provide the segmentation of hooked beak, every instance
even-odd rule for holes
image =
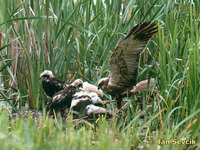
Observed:
[[[40,76],[39,79],[42,80],[45,78],[42,76]]]

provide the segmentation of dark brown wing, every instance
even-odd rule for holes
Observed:
[[[63,90],[65,86],[66,88],[67,84],[63,81],[62,80],[55,77],[54,78],[50,78],[42,80],[42,82],[43,88],[45,92],[49,97],[53,97],[57,92]]]
[[[157,27],[156,24],[150,22],[146,22],[142,24],[139,24],[130,30],[126,36],[121,37],[117,44],[115,49],[111,56],[110,61],[110,79],[109,84],[116,85],[129,88],[130,87],[134,85],[135,85],[136,79],[138,73],[138,69],[140,54],[146,47],[149,41],[157,31]]]
[[[52,98],[47,104],[47,111],[50,111],[50,115],[51,114],[53,113],[53,109],[56,113],[59,112],[63,112],[66,110],[64,109],[69,109],[71,107],[71,103],[73,96],[76,92],[77,88],[74,86],[69,86],[65,88],[63,89],[65,90],[62,90],[55,94]]]

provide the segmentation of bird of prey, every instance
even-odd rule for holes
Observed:
[[[79,118],[86,115],[87,113],[86,107],[91,104],[93,104],[99,106],[103,106],[103,103],[100,97],[104,96],[102,90],[98,90],[97,87],[87,82],[84,82],[80,79],[76,79],[72,84],[73,85],[82,84],[82,86],[84,87],[80,88],[80,91],[75,93],[72,100],[71,108],[73,111],[73,115],[75,118]]]
[[[98,88],[102,89],[105,92],[116,98],[117,102],[117,108],[119,109],[121,106],[122,95],[120,95],[128,90],[129,90],[136,84],[136,80],[138,75],[138,69],[139,65],[140,55],[147,46],[150,40],[154,35],[157,31],[157,25],[154,23],[149,22],[145,22],[137,25],[130,30],[126,35],[121,37],[117,43],[115,48],[110,58],[110,72],[108,77],[100,79],[98,83]]]
[[[53,75],[52,71],[48,70],[46,70],[40,74],[40,79],[42,80],[42,84],[44,91],[47,95],[48,96],[52,98],[56,93],[64,89],[65,86],[66,88],[67,84],[65,82],[60,79],[59,79]]]
[[[76,79],[72,84],[76,85],[77,84],[82,84],[83,88],[83,91],[90,93],[94,92],[95,93],[100,97],[103,97],[103,91],[94,85],[91,84],[87,82],[84,82],[80,79]]]
[[[48,102],[46,107],[49,112],[50,115],[53,115],[53,111],[55,111],[56,114],[60,113],[61,117],[64,119],[66,119],[67,116],[70,111],[71,104],[73,97],[74,94],[79,91],[80,86],[69,85],[62,90],[56,93],[49,102]]]

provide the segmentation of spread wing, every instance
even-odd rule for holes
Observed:
[[[133,28],[124,36],[120,38],[116,46],[114,51],[111,56],[110,61],[110,79],[109,84],[111,84],[129,88],[135,84],[138,72],[138,68],[140,56],[140,54],[146,47],[149,41],[157,31],[157,25],[150,22],[146,22],[142,24],[139,24]]]

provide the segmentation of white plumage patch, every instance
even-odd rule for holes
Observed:
[[[99,95],[97,96],[103,97],[103,91],[102,90],[98,90],[97,86],[91,84],[87,82],[83,82],[83,90],[84,90],[90,93],[91,92],[95,92],[95,93]]]
[[[74,99],[72,101],[71,108],[75,107],[76,106],[80,103],[80,104],[83,103],[91,104],[92,103],[90,98],[86,97],[82,97],[84,98]]]
[[[57,101],[57,100],[61,99],[62,95],[63,94],[57,94],[59,95],[55,95],[53,98],[53,101]]]
[[[52,78],[53,76],[54,78],[52,71],[48,70],[44,70],[40,75],[40,79],[43,75],[47,75]]]
[[[80,79],[76,79],[72,84],[72,85],[77,86],[84,84],[82,83],[84,82]]]
[[[96,106],[92,104],[91,104],[86,107],[87,113],[87,115],[98,114],[106,114],[107,113],[112,114],[110,111],[104,108]]]
[[[100,98],[97,93],[93,92],[88,92],[83,90],[78,92],[77,91],[74,95],[74,98],[73,98],[72,103],[75,103],[73,101],[76,100],[83,100],[85,98],[89,98],[90,99],[92,104],[103,104],[101,99]]]

